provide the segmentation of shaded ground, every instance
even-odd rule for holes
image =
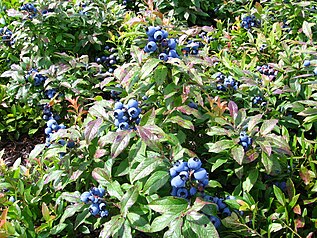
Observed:
[[[45,140],[44,133],[40,130],[41,131],[32,136],[24,135],[21,136],[18,141],[5,141],[0,141],[0,151],[4,149],[5,149],[4,154],[2,158],[8,166],[10,166],[19,158],[23,159],[27,159],[29,154],[32,150],[36,144],[44,143]],[[2,136],[2,140],[5,138],[3,137]]]

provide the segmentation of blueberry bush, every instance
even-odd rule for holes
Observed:
[[[316,166],[317,92],[317,5],[316,1],[263,0],[259,1],[207,1],[97,0],[50,1],[46,0],[22,1],[9,0],[0,2],[0,141],[16,141],[23,135],[29,135],[30,140],[40,133],[43,137],[42,143],[36,144],[26,159],[19,158],[9,165],[3,160],[7,148],[0,148],[0,237],[230,237],[315,237],[317,233],[317,170]]]

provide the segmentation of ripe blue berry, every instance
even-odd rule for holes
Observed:
[[[207,174],[207,171],[203,168],[201,168],[199,169],[194,172],[194,178],[198,180],[202,180],[206,178]]]
[[[138,108],[138,101],[134,99],[131,99],[129,100],[127,105],[128,109],[131,108]]]
[[[171,48],[171,50],[176,48],[177,42],[176,44],[176,40],[172,38],[173,39],[169,39],[168,42],[168,46],[170,50]]]
[[[189,191],[190,195],[193,196],[196,194],[197,190],[195,187],[191,187]]]
[[[176,175],[173,179],[172,177],[171,184],[174,188],[175,187],[180,188],[178,187],[183,187],[185,186],[185,182],[187,181],[183,180],[179,175],[177,177]]]
[[[165,61],[169,60],[168,59],[168,55],[164,53],[162,53],[159,55],[159,59]]]
[[[313,71],[316,76],[317,74],[317,67],[315,67]]]
[[[157,31],[155,32],[153,38],[154,36],[155,41],[161,41],[164,37],[164,33],[161,31]]]
[[[227,207],[223,209],[222,214],[225,218],[226,217],[231,215],[231,212],[229,208]]]
[[[170,175],[172,178],[176,176],[178,173],[174,168],[170,168]]]
[[[303,64],[305,67],[311,66],[310,65],[310,61],[309,60],[305,60]]]
[[[124,114],[123,110],[119,109],[116,109],[114,112],[114,117],[117,119],[119,119],[123,118]]]
[[[147,26],[146,33],[149,37],[153,37],[155,32],[157,31],[155,27],[151,26],[149,26],[148,28]]]
[[[186,198],[188,197],[188,190],[185,188],[179,188],[177,191],[177,197]]]
[[[149,52],[153,52],[157,50],[157,46],[155,42],[153,41],[152,41],[148,42],[148,44],[146,45],[146,49],[147,48]]]
[[[221,220],[216,216],[210,216],[210,221],[212,222],[216,229],[218,229],[221,225]]]
[[[184,170],[187,165],[185,162],[181,161],[177,161],[174,165],[173,167],[178,173]]]
[[[99,212],[99,208],[98,204],[94,203],[95,204],[91,204],[89,208],[90,213],[94,216],[97,216]]]
[[[198,157],[192,157],[194,158],[190,158],[188,161],[188,168],[195,170],[201,169],[200,168],[202,164],[202,163]]]
[[[138,117],[139,116],[139,112],[136,108],[132,107],[128,109],[128,113],[130,117],[132,117],[134,119]]]
[[[85,192],[81,194],[80,198],[82,202],[87,203],[89,202],[89,198],[91,195],[91,193],[89,192]]]

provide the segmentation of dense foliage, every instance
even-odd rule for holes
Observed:
[[[21,135],[42,133],[47,139],[34,147],[27,160],[17,159],[12,166],[6,165],[3,159],[5,148],[0,153],[0,237],[7,237],[263,237],[315,237],[317,228],[316,130],[317,126],[316,80],[317,74],[317,3],[313,1],[264,0],[260,1],[229,1],[185,0],[135,1],[131,0],[59,1],[40,0],[24,3],[13,0],[0,2],[0,140],[17,140]]]

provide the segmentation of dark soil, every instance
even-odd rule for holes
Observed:
[[[23,160],[27,159],[29,154],[37,144],[40,144],[45,142],[44,132],[43,134],[42,131],[32,136],[27,135],[23,135],[20,137],[18,141],[0,141],[0,150],[1,152],[4,148],[5,149],[4,154],[2,158],[8,166],[10,166],[19,158]],[[2,140],[6,139],[4,138],[6,137],[2,136]]]

